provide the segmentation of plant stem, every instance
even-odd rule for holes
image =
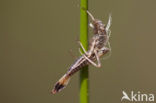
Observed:
[[[88,10],[88,0],[81,0],[80,7],[80,41],[86,50],[88,49],[88,16],[85,10],[81,9],[83,8],[87,10]],[[89,87],[88,74],[88,66],[87,66],[83,68],[82,68],[80,72],[80,103],[89,103],[89,97],[88,93],[89,89],[88,91]]]

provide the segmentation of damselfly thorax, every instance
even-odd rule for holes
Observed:
[[[110,15],[109,18],[108,22],[106,26],[103,24],[101,20],[95,19],[93,15],[88,11],[87,12],[90,17],[91,17],[92,23],[90,23],[90,25],[93,29],[93,33],[94,33],[92,40],[93,41],[96,40],[96,42],[97,43],[93,44],[93,42],[91,42],[92,44],[91,43],[90,48],[94,45],[95,47],[96,49],[100,49],[104,47],[106,47],[106,46],[108,43],[111,31],[110,30],[111,21],[112,19]]]

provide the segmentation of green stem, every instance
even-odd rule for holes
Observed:
[[[88,49],[88,16],[85,10],[81,9],[83,8],[87,10],[88,10],[88,0],[81,0],[80,7],[80,41],[83,45],[86,50]],[[83,68],[82,68],[80,72],[80,103],[89,103],[89,97],[88,93],[89,89],[88,91],[89,86],[88,75],[88,66],[87,66]]]

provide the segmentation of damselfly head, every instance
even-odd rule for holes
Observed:
[[[93,21],[93,24],[100,27],[104,27],[105,26],[102,22],[101,20],[95,19],[97,20]]]

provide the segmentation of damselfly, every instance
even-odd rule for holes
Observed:
[[[103,23],[102,25],[102,21],[94,19],[94,18],[90,12],[88,10],[87,12],[90,16],[93,22],[94,23],[90,26],[92,27],[94,32],[94,36],[92,38],[90,42],[89,49],[90,50],[86,51],[81,43],[82,42],[79,42],[81,47],[84,52],[84,54],[83,54],[80,52],[82,56],[75,61],[74,63],[69,69],[64,76],[60,79],[59,80],[55,85],[53,90],[52,91],[53,95],[54,94],[60,91],[64,88],[65,88],[69,81],[71,76],[85,66],[91,64],[97,67],[101,67],[100,57],[101,57],[105,54],[110,51],[110,47],[107,47],[107,43],[109,46],[110,29],[109,30],[111,23],[111,17],[110,15],[109,20],[107,26],[105,27]],[[97,60],[98,64],[95,63]]]

